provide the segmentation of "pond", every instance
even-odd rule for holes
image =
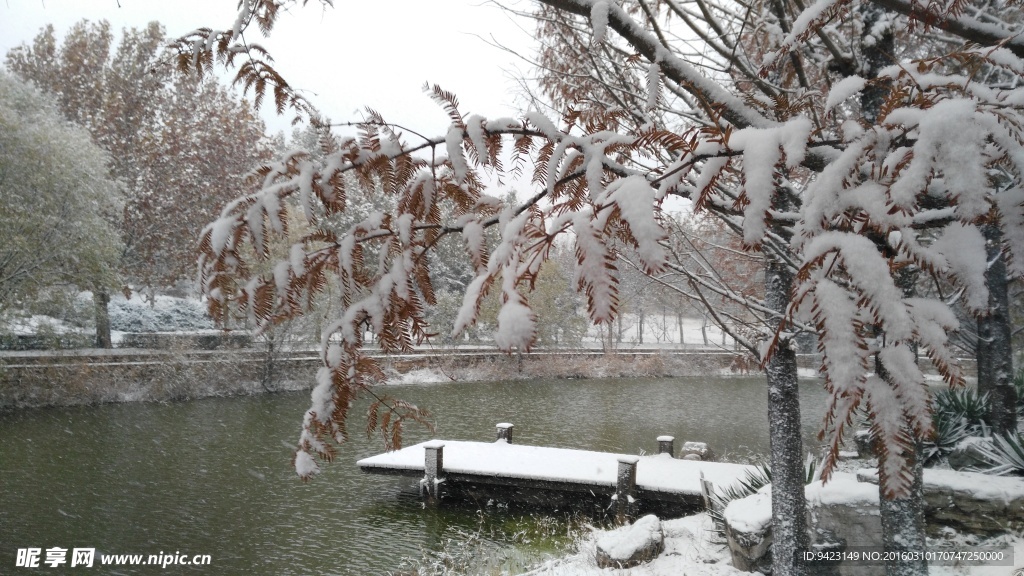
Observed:
[[[353,463],[382,449],[379,441],[357,433],[321,475],[306,484],[296,478],[289,462],[309,393],[304,392],[162,404],[141,403],[0,413],[0,572],[9,573],[19,548],[48,548],[95,548],[98,554],[210,554],[212,566],[194,573],[333,574],[384,574],[426,550],[439,550],[447,539],[480,532],[482,524],[499,550],[508,535],[523,528],[511,514],[460,509],[425,511],[416,496],[414,479],[363,475]],[[657,435],[675,435],[677,448],[685,440],[705,441],[726,460],[749,461],[768,452],[764,381],[761,377],[528,381],[389,386],[389,393],[431,409],[440,439],[493,440],[496,422],[514,422],[516,443],[630,453],[655,452]],[[818,381],[802,381],[801,392],[806,449],[817,451],[814,439],[826,398]],[[430,438],[426,429],[410,427],[404,437],[407,445]],[[364,423],[354,409],[351,430],[360,431]]]

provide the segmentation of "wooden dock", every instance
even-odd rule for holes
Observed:
[[[494,500],[557,508],[593,505],[602,508],[620,519],[640,513],[682,514],[702,509],[705,505],[704,492],[709,485],[728,486],[746,475],[752,466],[674,458],[671,437],[659,437],[659,454],[644,456],[512,444],[510,424],[500,424],[498,428],[498,440],[492,443],[485,442],[434,440],[361,460],[356,463],[366,473],[400,475],[420,478],[420,493],[429,504],[438,504],[447,499],[476,501],[479,505]]]

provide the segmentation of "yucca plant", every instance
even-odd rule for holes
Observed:
[[[988,394],[978,394],[976,390],[965,388],[947,389],[941,390],[935,394],[933,418],[949,420],[964,420],[967,426],[969,435],[978,435],[986,426],[990,426],[988,413],[989,409],[989,401]]]
[[[933,466],[941,461],[953,451],[958,444],[970,436],[968,422],[962,418],[948,418],[939,416],[937,411],[933,416],[934,436],[929,440],[922,442],[922,452],[924,460],[924,466],[928,467]]]
[[[961,441],[971,436],[989,436],[988,411],[988,394],[979,395],[974,389],[959,388],[961,389],[943,389],[935,393],[932,417],[935,436],[923,442],[924,466],[933,466],[948,456]]]
[[[991,463],[991,467],[980,471],[990,474],[1001,475],[1024,475],[1024,437],[1019,434],[993,436],[992,444],[979,444],[978,451]]]
[[[765,486],[771,484],[771,467],[766,463],[754,465],[753,469],[748,469],[744,477],[739,479],[729,486],[718,488],[710,492],[708,512],[714,524],[714,531],[719,534],[724,534],[725,525],[724,510],[731,501],[748,497],[756,493]]]

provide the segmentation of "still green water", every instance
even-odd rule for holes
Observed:
[[[51,574],[139,574],[160,573],[381,575],[459,535],[478,532],[483,521],[496,549],[512,547],[502,541],[523,526],[501,511],[423,510],[415,494],[415,480],[361,474],[354,461],[381,451],[379,441],[356,434],[320,476],[305,484],[296,478],[290,464],[292,449],[308,399],[307,392],[162,404],[144,403],[36,410],[0,414],[0,574],[30,573],[31,569],[15,568],[17,548],[96,548],[98,554],[211,554],[212,566],[187,570],[182,567],[53,568],[43,565],[33,571]],[[669,379],[521,381],[390,386],[389,393],[431,409],[439,438],[490,441],[497,422],[514,422],[515,443],[633,453],[656,451],[657,435],[675,435],[677,448],[685,440],[705,441],[728,460],[748,461],[768,451],[764,378],[679,378]],[[818,381],[805,381],[801,391],[806,449],[817,451],[813,440],[826,398]],[[414,426],[404,435],[407,445],[428,439],[428,431]],[[355,409],[351,429],[356,432],[363,424]]]

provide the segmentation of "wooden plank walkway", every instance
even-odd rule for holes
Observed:
[[[556,507],[588,495],[603,505],[616,507],[616,514],[631,514],[637,509],[652,511],[667,508],[692,511],[703,507],[702,478],[717,486],[728,486],[746,475],[751,466],[674,458],[671,453],[643,456],[512,444],[503,439],[492,443],[484,442],[435,440],[360,460],[356,464],[366,473],[402,475],[421,478],[421,493],[429,503],[445,497],[480,499],[496,498]]]

